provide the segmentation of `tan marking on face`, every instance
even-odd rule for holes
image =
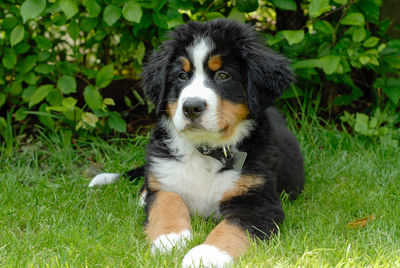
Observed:
[[[237,226],[226,221],[228,220],[223,220],[208,236],[204,244],[211,245],[216,247],[221,250],[226,252],[234,258],[236,258],[246,253],[250,245],[250,241],[248,235],[244,230]]]
[[[232,198],[238,196],[240,196],[246,193],[252,188],[254,188],[260,186],[266,182],[260,177],[251,175],[242,175],[239,180],[235,182],[235,184],[234,189],[228,191],[224,193],[221,199],[221,203],[231,199]]]
[[[147,178],[148,186],[149,189],[153,191],[156,191],[160,190],[162,185],[161,184],[154,174],[150,172]]]
[[[224,130],[224,139],[229,139],[235,132],[235,130],[239,123],[245,119],[246,119],[249,114],[249,110],[247,105],[243,104],[236,104],[229,101],[220,99],[218,107],[218,125],[220,130]]]
[[[181,57],[180,60],[181,61],[183,70],[188,73],[191,71],[191,65],[189,60],[185,57]]]
[[[168,234],[173,233],[177,233],[181,232],[185,230],[192,230],[190,222],[190,216],[189,211],[182,199],[177,193],[163,191],[159,191],[156,195],[155,199],[151,205],[149,211],[148,218],[148,222],[145,228],[145,232],[149,239],[152,241],[156,240],[159,236]]]
[[[208,61],[208,66],[210,70],[215,71],[219,70],[221,68],[222,64],[222,60],[220,55],[214,55],[210,57]]]
[[[173,118],[175,116],[177,109],[178,102],[176,101],[174,102],[168,103],[167,108],[167,114],[171,117],[169,118]]]

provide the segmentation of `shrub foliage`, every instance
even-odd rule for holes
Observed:
[[[122,102],[129,112],[134,112],[138,105],[151,111],[152,107],[143,97],[143,93],[134,81],[120,94],[121,100],[106,96],[106,89],[111,87],[111,91],[118,91],[118,86],[111,86],[121,79],[139,79],[143,61],[151,50],[159,45],[167,31],[189,20],[207,20],[224,17],[254,24],[256,29],[264,36],[267,45],[291,58],[293,68],[298,76],[297,83],[282,98],[304,97],[306,91],[314,93],[308,96],[326,99],[325,108],[330,111],[342,105],[351,105],[365,98],[375,107],[385,105],[398,108],[400,96],[400,40],[388,38],[387,32],[390,27],[397,27],[389,20],[380,20],[381,0],[271,0],[267,1],[247,0],[219,1],[151,0],[10,0],[0,2],[0,127],[7,125],[6,114],[12,114],[12,122],[28,123],[38,123],[50,130],[67,127],[77,131],[84,129],[105,133],[113,131],[124,132],[128,129],[124,112],[114,108]]]

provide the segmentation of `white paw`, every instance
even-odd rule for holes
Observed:
[[[227,253],[221,250],[216,247],[211,245],[207,245],[203,244],[195,247],[188,252],[185,256],[182,262],[182,267],[186,268],[189,267],[200,267],[200,263],[205,267],[210,267],[221,268],[225,266],[231,265],[233,262],[233,257]]]
[[[191,239],[192,239],[192,235],[191,231],[187,230],[185,230],[179,233],[172,233],[164,235],[159,236],[157,239],[152,242],[151,249],[151,253],[154,254],[158,252],[162,253],[166,253],[171,251],[174,247],[177,247],[182,248],[186,246],[186,242]]]
[[[113,183],[119,180],[120,176],[120,174],[116,173],[102,173],[97,175],[90,181],[89,187],[99,186]]]

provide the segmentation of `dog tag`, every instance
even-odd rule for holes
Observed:
[[[233,168],[237,171],[241,171],[244,164],[247,156],[247,152],[234,152],[234,159]]]

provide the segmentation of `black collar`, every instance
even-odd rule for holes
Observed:
[[[196,148],[202,154],[206,156],[209,156],[214,158],[221,162],[225,169],[231,169],[233,166],[234,157],[229,146],[219,147],[215,148],[211,148],[207,145],[202,145]]]
[[[209,156],[214,158],[221,162],[225,170],[226,169],[230,169],[234,168],[235,157],[233,152],[232,151],[230,146],[226,146],[222,147],[212,148],[207,145],[202,145],[196,148],[202,154],[206,156]]]

